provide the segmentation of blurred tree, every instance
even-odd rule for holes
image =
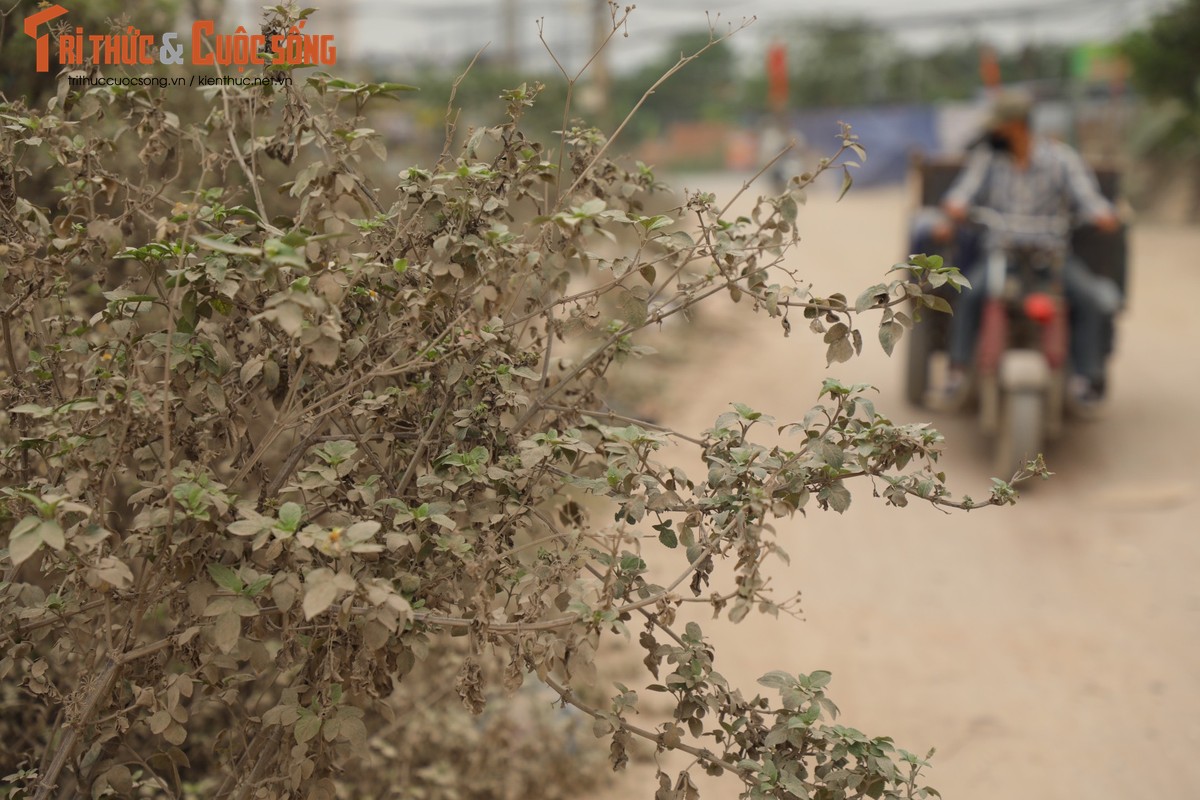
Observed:
[[[545,86],[540,96],[547,100],[529,109],[524,120],[531,135],[542,141],[556,141],[558,137],[553,132],[563,129],[563,105],[566,99],[566,82],[560,74],[531,75],[529,71],[513,71],[499,61],[480,62],[471,68],[466,79],[460,82],[455,95],[455,105],[461,107],[463,115],[459,133],[464,134],[472,125],[480,125],[502,113],[507,104],[500,98],[504,92],[524,84],[540,83]],[[407,76],[405,80],[421,87],[420,93],[404,98],[403,103],[412,103],[424,111],[418,116],[428,121],[435,121],[433,134],[439,149],[442,124],[451,88],[456,78],[467,70],[468,62],[464,61],[450,72],[443,69],[420,72]],[[389,69],[377,69],[372,72],[373,80],[396,80],[397,76]],[[583,112],[576,106],[571,116],[583,116]]]
[[[1132,33],[1123,40],[1120,47],[1131,63],[1133,85],[1146,97],[1157,102],[1155,106],[1139,116],[1131,144],[1134,155],[1149,162],[1152,175],[1147,182],[1159,192],[1165,182],[1187,175],[1192,184],[1192,217],[1200,219],[1200,45],[1200,0],[1184,0],[1154,19],[1147,28]]]
[[[1063,81],[1067,79],[1072,46],[1057,43],[1026,44],[1019,50],[1007,55],[1012,62],[1012,74],[1026,80],[1054,80]],[[1002,71],[1006,62],[1006,56],[1002,55],[1001,59]]]
[[[889,32],[866,20],[781,25],[780,38],[788,43],[790,80],[789,109],[876,104],[945,102],[971,99],[980,91],[980,39],[955,41],[933,51],[917,53],[900,46]],[[766,51],[739,68],[733,51],[722,41],[651,95],[623,135],[621,149],[663,133],[671,124],[684,121],[754,122],[767,110]],[[612,76],[610,124],[619,121],[682,52],[693,52],[709,42],[708,31],[697,31],[675,38],[656,59],[641,68]],[[506,68],[502,60],[479,60],[457,90],[468,123],[489,118],[501,105],[500,92],[536,78],[527,71],[518,73]],[[1052,43],[1037,43],[997,54],[1001,73],[1005,81],[1028,80],[1059,82],[1064,80],[1070,47]],[[467,67],[465,61],[453,71],[429,71],[406,77],[422,87],[422,92],[403,101],[414,104],[417,117],[426,121],[432,139],[439,137],[451,81]],[[546,85],[545,102],[531,109],[525,121],[534,136],[554,142],[563,124],[561,112],[567,85],[557,72],[535,77]],[[577,88],[571,114],[593,124],[598,122],[581,103]],[[392,80],[397,77],[381,66],[374,74],[376,80]]]
[[[856,105],[888,100],[887,66],[899,58],[899,50],[891,36],[867,20],[807,22],[788,37],[793,43],[790,54],[792,103],[800,107]]]
[[[896,54],[888,66],[886,99],[896,102],[938,102],[967,100],[976,95],[983,87],[981,72],[981,50],[987,46],[983,40],[972,39],[951,43],[929,53],[919,55],[902,51]],[[1052,88],[1065,80],[1070,47],[1055,43],[1029,43],[1020,48],[996,53],[1002,82],[1036,81]]]
[[[653,134],[674,122],[689,120],[731,120],[737,117],[739,94],[734,55],[727,43],[721,42],[708,51],[703,58],[689,64],[648,99],[636,118],[637,134]],[[677,37],[658,59],[629,75],[617,79],[613,86],[613,107],[618,117],[627,113],[650,85],[678,60],[680,54],[694,53],[709,43],[709,31],[698,31]]]
[[[979,50],[981,45],[977,40],[951,44],[930,53],[919,56],[905,55],[895,59],[888,65],[887,85],[894,93],[895,99],[911,102],[924,102],[968,99],[978,91],[981,85],[979,70]]]
[[[1123,42],[1123,49],[1132,64],[1134,85],[1148,98],[1159,100],[1173,100],[1182,104],[1191,112],[1200,114],[1200,14],[1200,0],[1184,0],[1152,21],[1148,28],[1130,34]]]

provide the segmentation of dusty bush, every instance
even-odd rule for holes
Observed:
[[[931,467],[941,438],[926,426],[894,426],[858,388],[827,380],[788,448],[754,441],[771,417],[740,405],[694,436],[615,416],[602,402],[609,370],[648,351],[644,341],[665,319],[721,297],[748,303],[789,330],[796,316],[823,338],[831,364],[847,360],[864,345],[858,313],[879,315],[878,339],[888,351],[910,321],[898,305],[944,303],[921,290],[956,277],[936,259],[913,259],[920,284],[901,278],[869,288],[856,300],[812,297],[781,265],[808,175],[734,220],[706,194],[692,195],[673,217],[643,214],[653,172],[607,159],[608,138],[583,126],[567,130],[553,152],[524,137],[520,122],[538,87],[506,91],[507,120],[469,132],[435,164],[406,170],[386,194],[367,181],[359,162],[380,149],[359,116],[370,97],[404,89],[396,84],[355,84],[319,75],[290,85],[207,90],[204,119],[182,122],[165,95],[105,88],[69,90],[40,108],[5,102],[0,143],[0,305],[5,365],[0,473],[4,538],[0,683],[5,711],[0,747],[10,797],[152,793],[212,797],[373,797],[386,784],[400,797],[511,796],[545,780],[520,764],[553,716],[513,733],[511,717],[489,716],[488,697],[529,686],[586,715],[618,768],[633,736],[695,755],[698,768],[737,775],[749,797],[919,796],[920,759],[833,721],[827,673],[764,675],[770,698],[737,691],[714,670],[714,651],[697,625],[672,625],[682,602],[705,602],[735,618],[787,602],[763,592],[762,559],[781,551],[769,521],[806,508],[845,510],[851,478],[871,476],[886,502],[903,506],[911,496],[958,508]],[[605,639],[628,630],[641,642],[654,689],[672,700],[674,722],[646,730],[630,720],[638,694],[625,686],[604,702],[580,699]],[[439,752],[503,774],[479,787],[460,770],[443,786]],[[455,697],[480,720],[439,723],[440,705],[421,705],[425,691]],[[655,455],[671,438],[697,450],[695,470],[664,467]],[[51,177],[62,198],[47,208],[22,191],[34,172]],[[648,561],[679,565],[679,578],[662,587],[646,579]],[[736,563],[734,586],[707,586],[718,559]],[[1012,488],[999,483],[984,505],[1011,501]],[[835,159],[862,148],[847,129]],[[132,144],[143,168],[131,171],[122,159]],[[623,238],[629,245],[606,251],[596,243]]]

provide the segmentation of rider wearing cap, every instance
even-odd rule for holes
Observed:
[[[1032,101],[1026,93],[1008,90],[996,97],[987,126],[987,146],[976,147],[959,177],[943,199],[942,208],[948,222],[938,227],[934,236],[945,241],[953,234],[953,224],[965,221],[972,206],[986,207],[1003,214],[1010,242],[1061,253],[1064,258],[1064,288],[1071,319],[1071,391],[1076,401],[1087,403],[1099,400],[1104,390],[1105,360],[1103,329],[1106,317],[1120,308],[1121,293],[1113,282],[1092,272],[1069,250],[1073,220],[1084,219],[1106,232],[1116,231],[1120,224],[1111,204],[1100,193],[1096,177],[1077,152],[1065,144],[1034,134],[1031,125]],[[986,287],[986,271],[979,262],[966,266],[965,274],[975,289],[965,291],[956,304],[950,332],[949,352],[951,364],[949,395],[956,396],[964,384],[962,376],[974,352]]]

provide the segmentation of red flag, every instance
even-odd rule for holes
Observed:
[[[782,43],[776,42],[769,47],[767,55],[768,99],[770,107],[774,110],[782,110],[787,106],[788,92],[788,76],[786,60],[786,48]]]
[[[986,88],[995,88],[1001,86],[1001,73],[999,64],[994,49],[987,45],[982,45],[980,52],[980,72],[982,81]]]

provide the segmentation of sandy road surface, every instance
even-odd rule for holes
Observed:
[[[793,565],[772,567],[777,593],[803,589],[804,621],[752,615],[739,626],[697,617],[717,647],[717,670],[752,693],[755,679],[769,669],[833,671],[830,693],[842,710],[841,722],[874,735],[887,734],[915,753],[938,747],[929,781],[947,797],[992,800],[1019,798],[1200,798],[1200,461],[1200,358],[1194,352],[1200,337],[1200,229],[1145,225],[1134,229],[1132,305],[1122,324],[1105,419],[1072,427],[1046,458],[1058,476],[1027,494],[1016,508],[947,515],[928,507],[886,508],[861,484],[846,515],[814,513],[777,526]],[[944,464],[954,491],[986,496],[990,464],[969,420],[912,409],[901,399],[901,358],[889,361],[870,338],[863,358],[825,370],[822,344],[800,324],[789,339],[767,318],[741,315],[738,335],[714,336],[704,356],[671,371],[662,420],[681,430],[700,431],[735,399],[789,422],[811,405],[822,376],[875,383],[882,391],[877,407],[897,421],[933,420],[949,439]],[[854,191],[840,204],[816,195],[800,215],[804,242],[792,258],[819,293],[841,290],[852,296],[875,281],[902,251],[906,196],[898,191]],[[633,767],[605,797],[653,796],[652,767]],[[727,176],[683,181],[728,198],[736,184]],[[735,797],[740,784],[729,779],[701,783],[705,797]]]

